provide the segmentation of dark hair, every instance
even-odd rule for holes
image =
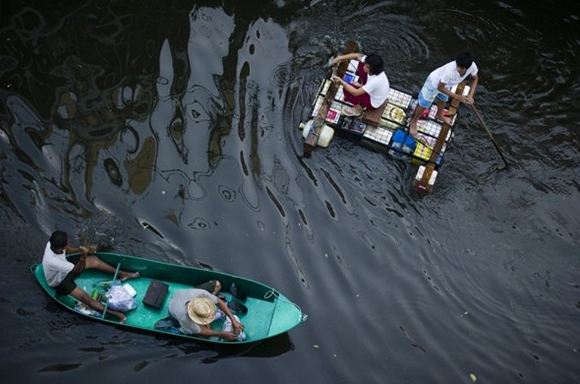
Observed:
[[[56,249],[63,248],[67,245],[68,241],[67,233],[62,231],[56,231],[51,234],[50,241],[51,247]]]
[[[457,66],[468,69],[469,68],[470,68],[473,62],[471,55],[468,51],[464,51],[457,54],[455,61]]]
[[[378,55],[374,54],[369,54],[365,59],[365,64],[369,64],[369,74],[373,75],[377,75],[384,71],[384,67],[382,58]]]

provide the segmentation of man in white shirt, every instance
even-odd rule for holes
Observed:
[[[335,75],[330,79],[334,82],[343,86],[345,92],[344,95],[345,100],[353,105],[353,109],[345,114],[354,115],[360,115],[364,109],[376,109],[382,106],[386,101],[388,97],[390,89],[389,81],[384,70],[384,66],[382,58],[375,54],[370,54],[366,56],[361,53],[353,53],[335,57],[330,64],[335,65],[342,61],[354,59],[359,60],[359,64],[355,75],[359,76],[359,82],[352,84]]]
[[[450,96],[466,104],[474,104],[474,95],[478,82],[478,69],[469,52],[462,52],[457,55],[456,60],[448,63],[438,68],[431,72],[424,84],[419,94],[418,100],[418,104],[411,118],[410,127],[410,133],[413,137],[417,135],[417,122],[424,110],[429,109],[436,98],[437,112],[437,119],[445,123],[450,124],[452,119],[444,115],[444,107]],[[451,92],[451,88],[464,80],[471,75],[471,84],[468,96],[459,95]]]
[[[104,307],[100,302],[95,300],[81,288],[77,287],[74,279],[86,269],[96,269],[113,274],[115,273],[115,268],[107,264],[94,255],[87,256],[87,254],[96,252],[96,247],[82,247],[75,248],[68,245],[68,237],[65,231],[55,231],[51,236],[49,241],[46,245],[42,261],[44,274],[48,285],[54,288],[59,295],[70,295],[94,309],[102,312]],[[133,272],[119,271],[119,276],[121,280],[138,277],[139,272]],[[123,313],[109,309],[106,309],[108,313],[118,318],[122,323],[126,318]],[[82,253],[79,258],[68,260],[66,256],[66,252],[73,253]]]

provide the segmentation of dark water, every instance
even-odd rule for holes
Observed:
[[[368,2],[279,1],[218,3],[109,1],[85,2],[2,2],[0,41],[0,200],[2,278],[0,296],[0,370],[4,382],[67,382],[406,383],[468,383],[472,372],[480,383],[580,383],[580,172],[579,168],[580,68],[580,8],[576,2],[535,2],[423,1],[420,8],[402,1]],[[309,320],[283,337],[242,349],[220,348],[129,331],[82,319],[51,302],[34,281],[27,267],[39,261],[48,235],[57,228],[67,230],[78,241],[108,241],[119,251],[173,263],[202,264],[272,284],[302,306]],[[434,194],[420,200],[408,188],[416,170],[340,138],[304,161],[297,124],[324,72],[322,64],[351,37],[384,57],[391,84],[416,93],[429,72],[467,47],[476,55],[482,81],[475,102],[513,166],[506,172],[475,116],[466,107]]]

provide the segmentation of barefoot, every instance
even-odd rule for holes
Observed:
[[[347,116],[356,117],[360,116],[362,112],[362,108],[360,105],[356,105],[356,106],[349,107],[345,107],[343,110],[344,115]]]
[[[443,122],[448,125],[451,125],[452,121],[450,117],[438,114],[437,117],[437,119]]]
[[[418,132],[416,128],[414,129],[410,128],[409,135],[418,143],[422,143],[420,144],[426,145],[424,138],[418,135]]]
[[[123,281],[130,279],[136,278],[140,276],[139,272],[128,272],[122,271],[118,274],[120,274],[120,280]]]
[[[217,295],[221,289],[222,288],[221,283],[218,279],[212,292],[213,295],[216,296],[218,296]]]
[[[114,316],[118,319],[121,324],[125,322],[126,321],[126,317],[122,312],[114,310],[108,309],[107,310],[107,314]]]
[[[422,144],[424,146],[430,148],[427,142],[424,137],[416,135],[414,137],[417,142]]]

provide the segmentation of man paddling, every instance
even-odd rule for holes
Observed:
[[[431,72],[424,84],[418,96],[418,104],[411,118],[410,125],[410,134],[415,137],[417,136],[417,122],[424,110],[430,108],[436,98],[437,112],[437,119],[447,124],[451,125],[451,120],[448,116],[444,116],[444,107],[449,97],[457,99],[461,102],[472,105],[474,102],[474,95],[478,82],[478,69],[469,52],[462,52],[457,55],[455,60],[440,67]],[[451,92],[451,88],[464,80],[471,75],[471,84],[468,96],[459,95]]]
[[[76,285],[75,280],[85,269],[95,269],[112,274],[115,274],[115,268],[104,262],[94,255],[88,256],[88,254],[95,253],[97,248],[93,246],[89,247],[81,246],[77,248],[69,246],[67,233],[62,231],[55,231],[52,234],[45,248],[42,262],[45,278],[49,286],[53,287],[59,295],[70,295],[77,299],[88,306],[98,311],[102,312],[105,308],[99,301],[95,300],[85,291]],[[119,279],[124,280],[140,276],[138,272],[128,272],[119,270]],[[107,313],[116,317],[123,323],[126,319],[125,314],[107,308]],[[66,255],[68,253],[82,253],[78,259],[68,260]]]

